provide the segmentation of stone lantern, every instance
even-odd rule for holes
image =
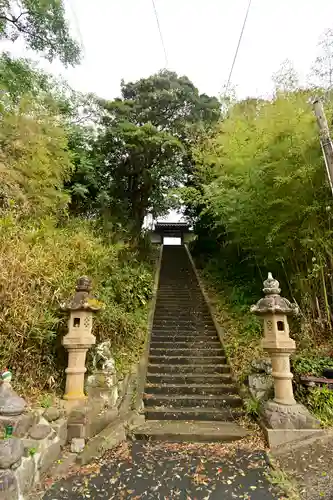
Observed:
[[[92,333],[93,313],[97,312],[100,308],[98,301],[91,296],[91,280],[87,277],[83,276],[77,280],[76,292],[73,298],[66,304],[62,306],[62,310],[69,311],[68,328],[68,332],[63,338],[62,343],[68,352],[68,366],[66,370],[66,386],[64,399],[69,400],[82,400],[86,399],[84,392],[84,377],[86,370],[85,364],[87,351],[96,341],[95,337]]]
[[[265,297],[259,300],[256,304],[251,307],[251,312],[263,317],[264,323],[264,338],[262,341],[262,348],[269,353],[272,363],[272,375],[274,379],[274,385],[275,393],[274,402],[289,405],[295,404],[295,400],[293,395],[292,380],[293,376],[290,370],[290,356],[296,349],[295,341],[289,337],[288,315],[298,314],[298,309],[296,304],[292,304],[286,299],[280,296],[279,282],[273,278],[270,272],[267,279],[264,282],[264,290]]]
[[[268,272],[268,278],[264,282],[263,292],[266,296],[251,307],[251,312],[263,318],[264,324],[264,337],[262,341],[262,347],[270,355],[272,366],[272,376],[274,380],[274,401],[268,401],[264,404],[262,413],[270,446],[272,447],[307,436],[320,426],[319,422],[315,419],[303,405],[297,403],[294,397],[292,383],[293,376],[290,370],[290,356],[296,349],[295,341],[289,337],[288,316],[299,314],[297,304],[292,304],[287,299],[280,296],[279,282],[273,278],[272,274]]]

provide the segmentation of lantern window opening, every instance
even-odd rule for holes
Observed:
[[[282,321],[277,321],[277,327],[278,331],[284,331],[284,322]]]
[[[73,322],[73,326],[77,328],[80,326],[80,318],[74,317]]]

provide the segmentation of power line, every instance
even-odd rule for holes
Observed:
[[[165,59],[165,63],[167,69],[168,66],[168,58],[163,36],[159,20],[158,14],[155,3],[155,0],[152,0],[153,7],[155,15],[158,28],[160,36],[161,42],[163,48]]]
[[[71,11],[74,21],[77,33],[79,37],[80,41],[81,48],[85,57],[86,54],[85,47],[83,41],[82,33],[81,32],[77,14],[73,4],[72,0],[67,0],[68,5]]]
[[[247,21],[252,1],[253,0],[249,0],[248,6],[246,12],[243,24],[239,38],[236,50],[232,64],[227,82],[225,89],[224,95],[226,95],[229,87],[233,71],[237,58],[240,46],[245,28]]]

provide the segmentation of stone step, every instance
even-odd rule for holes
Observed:
[[[190,313],[176,313],[171,311],[165,312],[155,311],[154,320],[158,319],[163,321],[164,320],[168,320],[170,319],[188,321],[195,321],[200,320],[205,322],[209,320],[211,320],[211,318],[209,314],[197,313],[194,312]]]
[[[146,420],[183,420],[216,421],[233,421],[245,415],[245,410],[237,409],[228,408],[224,409],[206,408],[194,408],[196,407],[176,408],[147,407],[144,411]]]
[[[178,408],[189,407],[212,408],[242,407],[242,401],[240,397],[236,395],[185,395],[156,395],[144,393],[143,397],[145,405],[151,407]]]
[[[214,343],[216,342],[221,345],[219,340],[216,334],[215,335],[211,335],[207,333],[206,334],[199,332],[193,332],[188,335],[188,332],[174,333],[158,333],[152,332],[151,341],[161,342],[164,343],[168,342],[172,343],[179,342],[183,343],[192,342],[206,342],[210,343],[210,342]]]
[[[158,384],[147,383],[144,390],[146,394],[171,394],[180,395],[182,394],[187,395],[191,394],[208,395],[206,396],[215,395],[232,394],[237,395],[238,393],[236,386],[233,383],[229,384],[215,383],[214,385],[209,383],[207,384]]]
[[[158,291],[157,298],[157,303],[162,301],[164,305],[166,301],[167,302],[177,304],[185,304],[189,306],[192,305],[190,304],[196,305],[196,301],[203,305],[205,304],[203,300],[201,295],[197,294],[187,294],[179,295],[176,290],[175,291],[168,293],[159,293]]]
[[[187,282],[180,283],[176,282],[178,283],[167,285],[169,286],[165,285],[159,286],[158,291],[159,294],[170,294],[174,293],[178,294],[176,296],[196,295],[200,297],[201,297],[200,292],[197,287],[196,284]]]
[[[203,306],[204,302],[201,294],[195,294],[191,293],[185,294],[179,294],[176,289],[173,291],[168,292],[170,293],[162,292],[164,293],[158,292],[157,297],[157,301],[162,302],[162,300],[164,304],[164,301],[176,303],[186,303],[187,301],[187,305],[191,305],[191,303],[196,304],[194,301],[198,301]]]
[[[185,325],[190,324],[203,326],[208,325],[214,328],[214,326],[210,319],[200,316],[189,315],[185,316],[179,316],[175,314],[171,314],[167,316],[159,316],[161,315],[154,316],[153,324],[160,324],[164,326],[167,325]]]
[[[177,292],[174,292],[174,294],[169,296],[164,296],[164,297],[157,295],[156,306],[167,307],[185,307],[192,308],[196,307],[201,308],[207,310],[207,305],[203,298],[189,296],[185,298],[181,298],[177,299]],[[196,301],[192,300],[196,298]]]
[[[211,317],[210,316],[206,309],[205,311],[203,308],[194,310],[189,308],[187,310],[183,310],[185,309],[178,306],[179,307],[162,307],[160,306],[155,308],[155,315],[167,315],[169,316],[170,314],[178,316],[193,316],[191,315],[197,316],[201,316],[202,315]]]
[[[206,324],[202,322],[201,323],[197,322],[189,322],[187,323],[179,321],[167,321],[163,322],[157,321],[153,321],[153,330],[165,330],[167,329],[172,332],[178,331],[182,330],[188,332],[196,331],[203,332],[215,332],[213,325]]]
[[[171,325],[177,324],[178,325],[190,324],[197,325],[209,325],[212,327],[214,326],[209,318],[207,318],[200,316],[189,315],[185,316],[179,316],[175,314],[171,314],[167,316],[159,316],[161,315],[154,316],[154,324]]]
[[[215,341],[207,341],[207,339],[201,340],[190,338],[186,341],[179,342],[177,341],[157,341],[153,339],[151,340],[150,347],[152,349],[162,348],[167,349],[201,349],[206,347],[208,350],[213,349],[220,349],[221,351],[221,346],[220,342],[216,339]]]
[[[227,373],[209,374],[187,374],[163,373],[156,374],[148,372],[147,375],[147,382],[154,384],[194,384],[192,383],[205,384],[229,383],[233,383],[232,375]]]
[[[185,314],[193,313],[198,314],[202,314],[204,313],[209,315],[209,311],[207,307],[200,306],[200,308],[190,299],[188,304],[187,305],[178,303],[173,306],[168,305],[170,304],[165,304],[165,302],[158,304],[157,302],[156,305],[155,309],[156,311],[165,312],[169,312],[170,310]]]
[[[196,334],[201,335],[217,336],[216,329],[212,327],[209,328],[205,327],[198,327],[190,328],[178,327],[180,328],[174,327],[172,328],[168,326],[160,326],[158,327],[153,325],[152,332],[165,335],[185,335],[187,336]]]
[[[174,373],[178,375],[188,374],[195,375],[203,373],[207,374],[230,373],[230,366],[226,364],[220,364],[202,365],[198,364],[192,365],[179,365],[175,364],[171,365],[164,364],[152,363],[149,358],[148,371],[150,373],[160,374],[169,373]]]
[[[174,298],[190,295],[197,296],[202,298],[201,291],[196,283],[193,283],[189,280],[184,280],[180,282],[175,282],[168,285],[160,284],[157,292],[160,294],[170,294],[175,293]]]
[[[181,305],[189,307],[198,306],[202,307],[207,306],[202,297],[195,296],[181,297],[174,298],[178,295],[175,291],[174,294],[170,294],[170,296],[157,295],[156,306],[157,308],[160,304],[166,307],[169,306],[181,306]]]
[[[217,365],[226,364],[226,360],[225,356],[196,356],[192,354],[187,355],[189,356],[165,356],[149,355],[149,362],[153,364],[158,364],[181,365],[188,365],[186,364],[195,365],[195,364],[202,365],[208,364]]]
[[[206,304],[201,300],[199,300],[199,305],[198,303],[194,303],[190,300],[188,304],[179,304],[177,300],[169,300],[167,301],[167,305],[164,301],[160,300],[157,296],[156,306],[161,309],[167,309],[170,307],[177,310],[188,311],[192,311],[194,310],[199,312],[202,311],[207,312],[208,308]],[[169,303],[173,302],[173,304]]]
[[[162,441],[166,440],[176,442],[228,442],[244,438],[248,433],[241,427],[235,423],[225,422],[216,422],[176,421],[172,420],[158,421],[151,420],[135,429],[135,437],[138,439],[146,439]]]
[[[191,358],[192,356],[197,357],[199,356],[208,357],[212,356],[215,357],[221,356],[225,358],[225,354],[220,346],[216,348],[217,347],[209,347],[207,346],[201,347],[193,345],[187,345],[186,348],[179,349],[171,347],[157,348],[151,347],[150,349],[149,356],[155,356],[178,357],[182,357]]]
[[[156,320],[154,316],[154,325],[158,324],[165,325],[174,325],[172,324],[178,325],[182,325],[186,327],[187,325],[202,326],[209,326],[213,327],[214,325],[212,321],[201,317],[195,318],[191,317],[183,318],[178,318],[171,315],[170,316],[164,317],[164,319],[157,317]]]

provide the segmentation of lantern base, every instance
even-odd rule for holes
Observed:
[[[320,422],[314,417],[310,413],[305,406],[297,403],[289,405],[281,404],[271,400],[266,402],[263,408],[263,418],[267,427],[275,429],[313,429],[320,428]]]
[[[262,422],[268,443],[271,449],[278,448],[288,443],[299,442],[311,436],[324,432],[320,427],[320,422],[314,417],[310,413],[303,405],[297,403],[292,405],[283,405],[270,400],[263,405],[262,414]]]

